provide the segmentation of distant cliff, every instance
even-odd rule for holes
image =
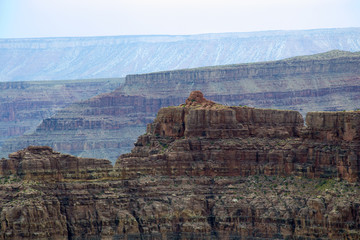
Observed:
[[[214,67],[171,71],[138,75],[130,75],[126,77],[125,84],[112,93],[100,95],[85,101],[77,103],[58,112],[53,116],[44,120],[38,127],[35,132],[7,142],[1,150],[7,153],[13,152],[31,145],[48,145],[59,151],[86,157],[108,158],[113,161],[122,153],[129,151],[137,136],[145,132],[146,124],[152,122],[158,110],[163,107],[179,105],[191,91],[199,89],[207,95],[209,99],[231,106],[247,105],[255,107],[298,110],[304,115],[310,111],[322,111],[353,110],[359,108],[360,94],[360,54],[340,51],[333,51],[322,54],[294,58],[278,61],[250,64],[230,65]]]
[[[103,37],[59,38],[17,39],[0,39],[0,81],[18,81],[43,80],[104,78],[117,77],[124,77],[129,74],[145,73],[159,71],[207,66],[277,60],[289,57],[319,53],[336,49],[348,51],[360,51],[360,28],[346,28],[344,29],[326,29],[295,31],[275,31],[244,33],[230,33],[177,36],[125,36]]]
[[[175,107],[162,108],[153,122],[148,125],[146,133],[140,136],[131,152],[120,156],[113,168],[108,160],[80,158],[56,152],[48,147],[32,146],[12,154],[7,159],[0,159],[0,239],[185,239],[359,239],[360,235],[360,167],[360,111],[336,112],[311,112],[306,115],[306,127],[299,112],[294,111],[224,106],[204,98],[201,92],[195,90],[186,100],[185,104]]]
[[[87,99],[105,92],[109,92],[118,87],[125,79],[102,79],[57,81],[21,82],[0,82],[0,147],[7,140],[17,136],[21,136],[25,133],[34,131],[39,123],[45,118],[49,118],[57,111],[62,108],[69,106],[71,103]],[[0,152],[0,157],[4,157],[8,155]]]
[[[178,95],[186,94],[193,89],[202,89],[208,96],[220,95],[224,92],[228,95],[263,93],[281,94],[285,92],[292,92],[296,96],[307,90],[318,91],[332,89],[334,93],[338,87],[359,86],[360,64],[360,52],[355,53],[340,51],[331,51],[323,54],[292,58],[278,61],[246,64],[230,65],[179,70],[136,75],[130,75],[126,76],[126,82],[123,88],[123,92],[130,95],[143,95],[152,96],[156,98],[172,96],[175,89]],[[346,80],[345,84],[342,80]]]

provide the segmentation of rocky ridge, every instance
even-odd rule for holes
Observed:
[[[303,118],[298,112],[244,107],[228,107],[205,99],[200,92],[193,92],[183,105],[161,109],[153,123],[148,125],[146,134],[139,137],[131,153],[120,156],[113,168],[107,160],[84,159],[58,153],[47,147],[31,147],[10,155],[8,159],[0,159],[0,197],[0,239],[35,239],[144,238],[165,239],[234,239],[358,239],[360,235],[359,169],[360,153],[360,112],[310,112],[306,118],[307,126],[303,125]]]
[[[340,51],[333,51],[316,55],[299,57],[272,62],[233,65],[171,71],[137,75],[128,75],[123,86],[111,93],[103,95],[75,104],[70,107],[57,112],[53,117],[44,120],[33,133],[7,142],[3,147],[1,151],[8,153],[24,148],[30,145],[48,145],[59,151],[84,157],[108,158],[114,162],[118,156],[131,150],[132,144],[140,134],[146,131],[146,124],[152,122],[160,108],[178,105],[185,101],[186,97],[191,91],[199,89],[211,100],[230,106],[248,105],[261,108],[288,109],[296,110],[305,116],[306,112],[317,111],[337,111],[358,109],[360,96],[360,54]]]

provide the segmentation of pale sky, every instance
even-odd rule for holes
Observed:
[[[0,0],[0,38],[62,37],[77,36],[98,36],[162,34],[181,35],[207,33],[238,32],[244,32],[270,30],[288,30],[349,27],[360,27],[360,0],[226,0]]]

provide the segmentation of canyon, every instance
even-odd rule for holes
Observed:
[[[136,36],[82,37],[75,37],[19,39],[0,39],[0,81],[9,82],[18,81],[55,80],[64,80],[125,77],[126,75],[178,69],[230,64],[277,60],[296,56],[314,54],[337,49],[347,51],[360,51],[360,28],[339,28],[334,29],[299,30],[295,31],[272,31],[241,33],[222,33],[174,36],[168,35]]]
[[[0,39],[0,193],[0,239],[355,239],[360,239],[360,51],[360,28],[346,28],[293,31],[275,31],[243,33],[206,34],[182,36],[132,36],[20,39]]]
[[[359,52],[330,51],[325,53],[286,59],[279,61],[229,65],[131,75],[126,76],[124,84],[112,92],[100,95],[74,104],[58,111],[52,116],[43,120],[39,126],[32,132],[7,141],[3,144],[1,152],[8,154],[19,150],[31,145],[47,145],[58,151],[78,156],[90,158],[104,158],[115,162],[119,155],[130,151],[137,137],[146,131],[146,125],[152,122],[160,108],[179,105],[184,101],[191,91],[200,90],[211,100],[230,106],[245,106],[261,108],[284,109],[299,111],[303,116],[312,111],[338,111],[359,109],[360,95],[360,56]]]
[[[299,112],[292,110],[261,109],[243,106],[226,106],[204,98],[200,91],[193,91],[183,104],[160,109],[155,119],[147,125],[146,133],[139,136],[131,152],[121,155],[113,166],[109,160],[77,157],[57,152],[46,146],[30,146],[0,160],[0,239],[199,239],[358,239],[360,235],[359,169],[360,155],[360,111],[322,112],[308,112],[305,120]]]

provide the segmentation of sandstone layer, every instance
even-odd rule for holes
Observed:
[[[359,167],[360,157],[360,112],[315,112],[307,114],[306,127],[299,112],[291,111],[224,106],[205,99],[200,92],[193,92],[183,105],[161,109],[153,123],[148,125],[146,134],[139,137],[132,152],[119,157],[113,168],[107,160],[85,159],[55,152],[49,147],[30,147],[10,155],[8,159],[0,159],[0,239],[200,239],[360,239]]]
[[[333,111],[358,109],[360,98],[360,58],[359,53],[334,51],[323,54],[286,59],[281,61],[190,69],[127,76],[125,84],[112,93],[101,95],[73,105],[58,112],[50,118],[44,120],[33,133],[7,142],[1,150],[6,154],[26,147],[30,145],[48,145],[59,151],[84,157],[108,158],[114,162],[120,154],[130,151],[133,143],[139,135],[146,131],[146,124],[152,122],[161,107],[174,106],[183,103],[192,90],[201,90],[210,100],[231,106],[247,105],[261,108],[288,109],[296,110],[305,116],[308,111]]]

